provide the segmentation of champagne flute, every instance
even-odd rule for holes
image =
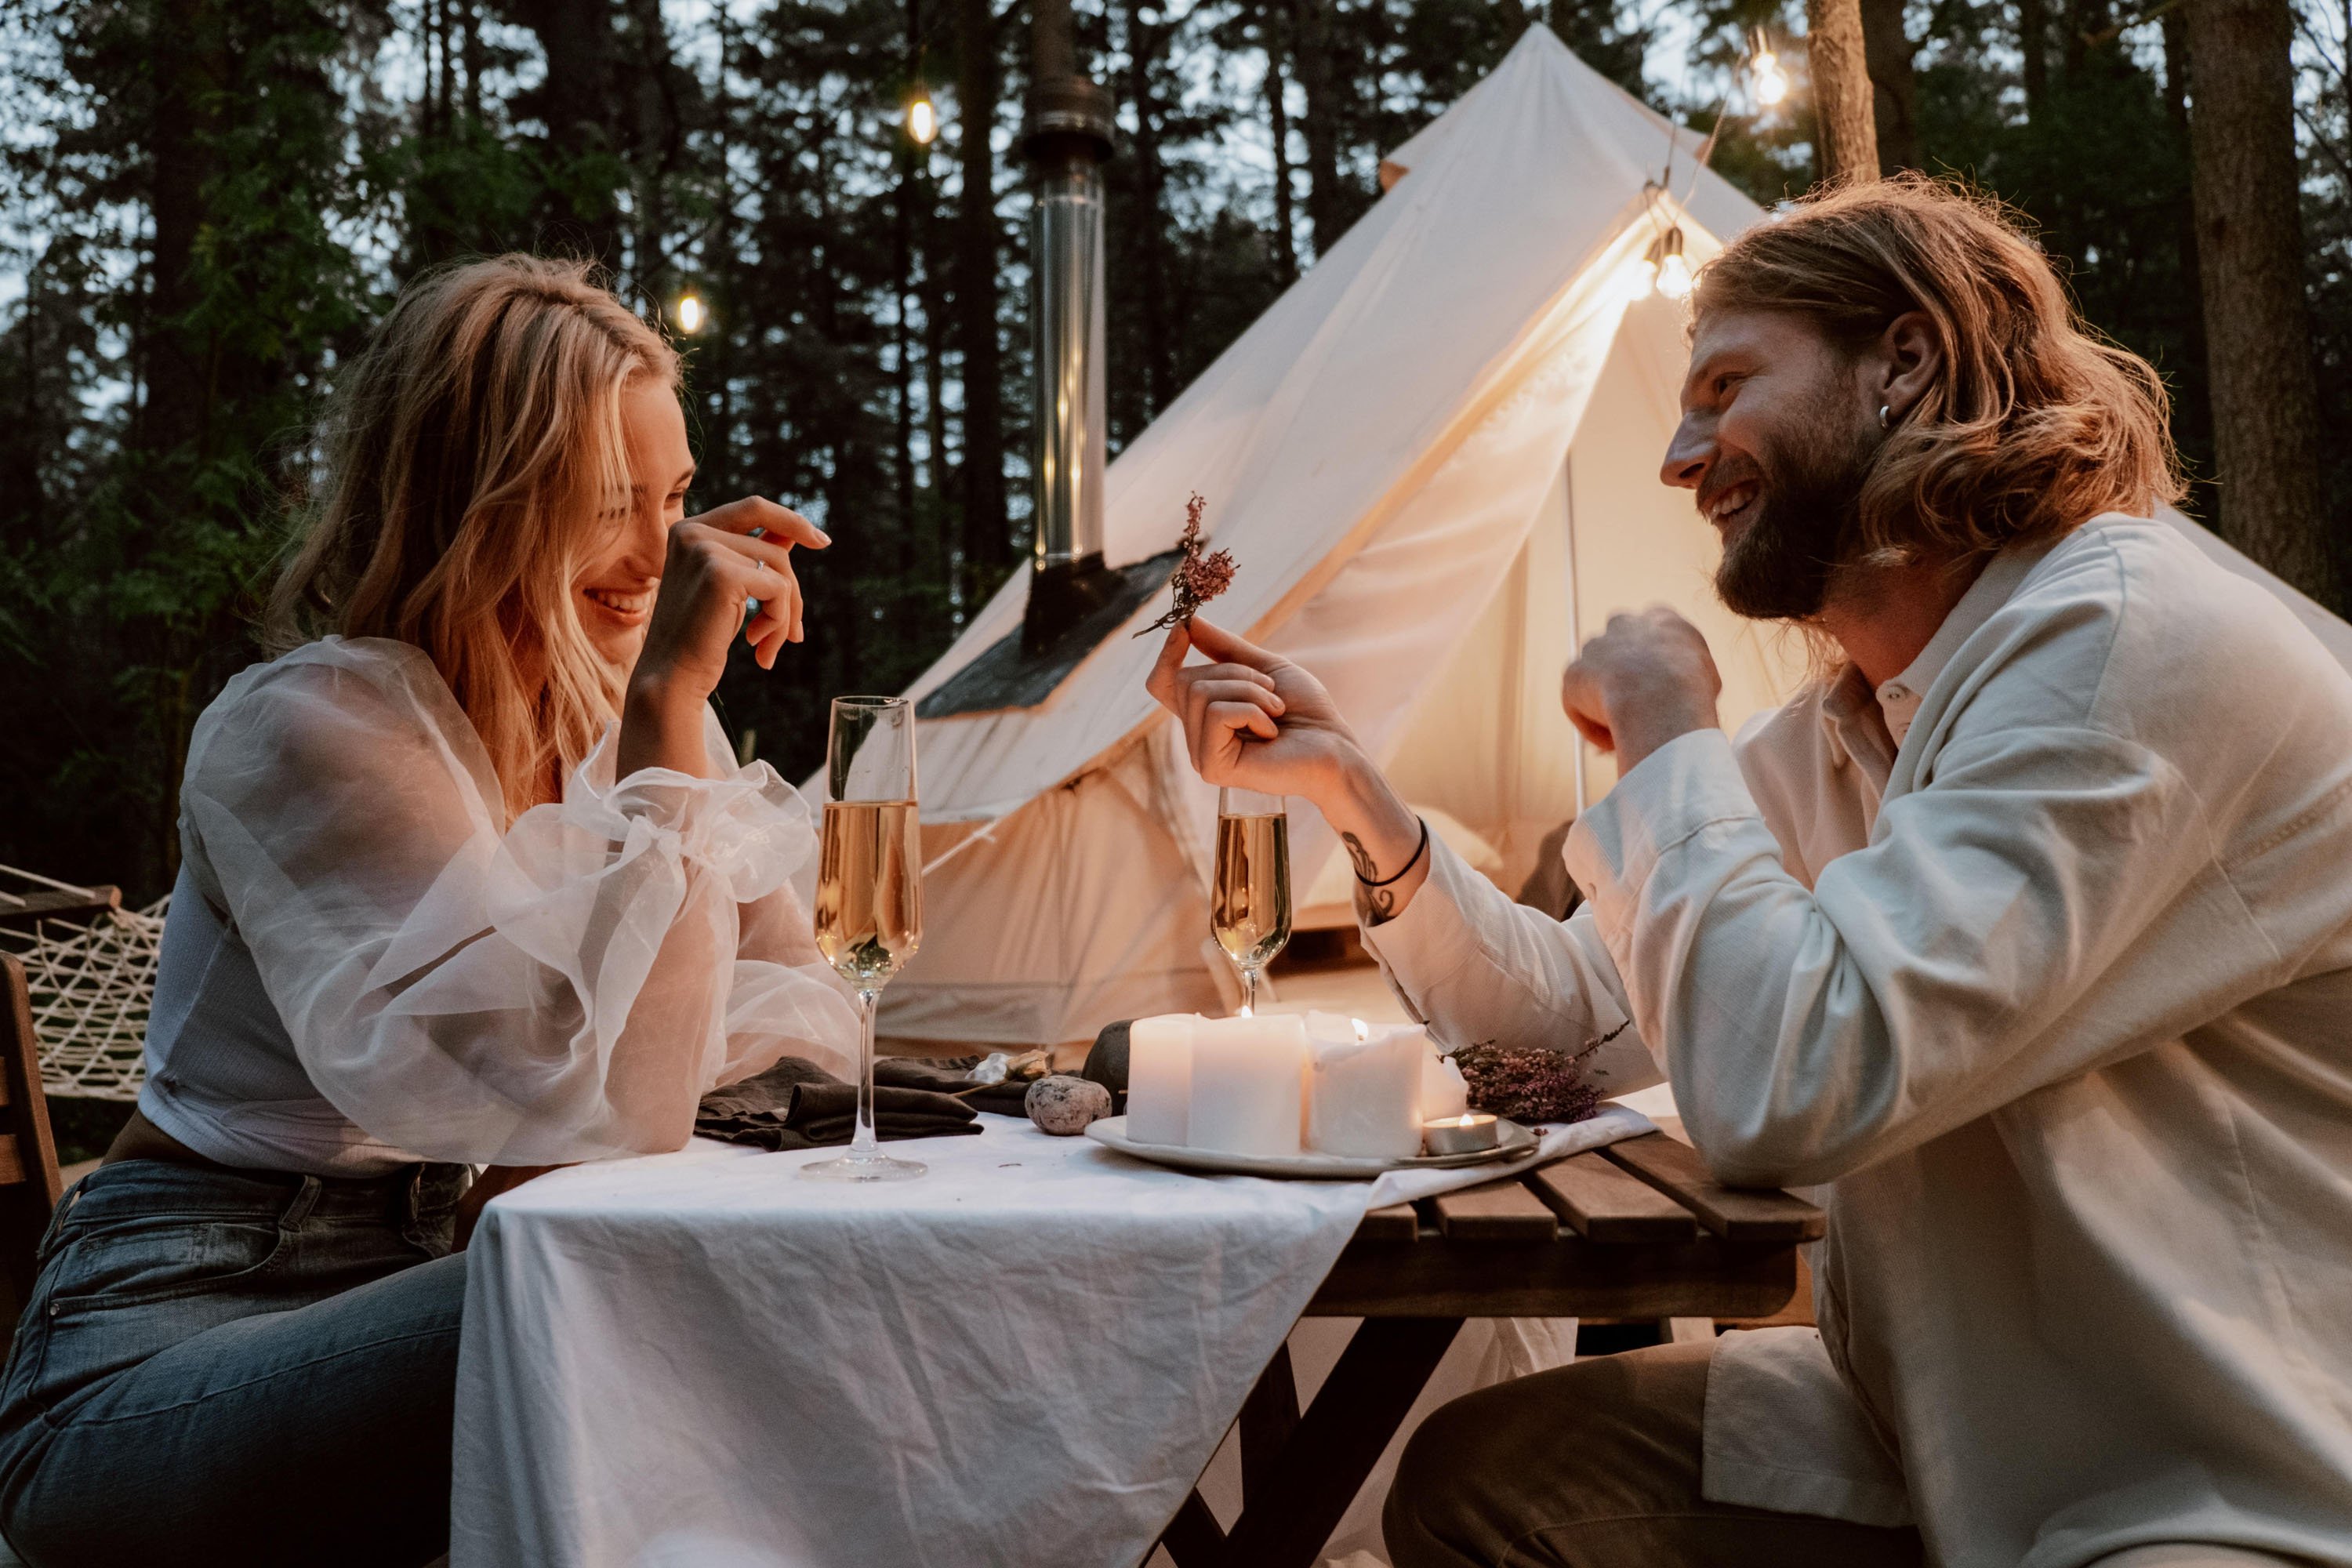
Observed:
[[[814,926],[818,949],[858,993],[862,1028],[856,1124],[848,1152],[836,1158],[803,1166],[800,1174],[814,1179],[868,1183],[907,1180],[925,1174],[925,1165],[880,1153],[873,1121],[877,1007],[880,989],[918,951],[921,930],[919,831],[915,772],[915,715],[903,699],[852,696],[833,700]]]
[[[1235,788],[1220,790],[1212,924],[1216,939],[1241,973],[1244,990],[1244,1016],[1255,1014],[1261,975],[1265,965],[1285,947],[1290,934],[1292,917],[1286,809],[1283,797]]]

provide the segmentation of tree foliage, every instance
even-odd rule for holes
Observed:
[[[810,511],[838,542],[807,571],[810,637],[772,677],[739,667],[720,691],[729,723],[790,775],[814,765],[830,694],[899,689],[925,668],[1022,555],[1026,522],[1026,233],[1017,149],[1027,29],[1004,0],[730,0],[689,9],[649,0],[0,0],[9,72],[0,307],[0,859],[152,896],[173,873],[177,775],[191,723],[226,678],[257,656],[250,615],[317,476],[311,428],[337,372],[401,284],[425,268],[515,247],[592,254],[649,317],[695,291],[711,324],[685,339],[701,503],[756,490]],[[1471,88],[1533,24],[1549,25],[1604,74],[1688,121],[1721,124],[1716,164],[1768,204],[1803,190],[1815,173],[1803,94],[1766,118],[1740,99],[1737,61],[1759,27],[1797,62],[1802,6],[1787,0],[1078,0],[1080,53],[1116,99],[1121,144],[1108,174],[1110,428],[1114,448],[1133,438],[1379,196],[1379,158]],[[2185,451],[2207,473],[2211,458],[2188,159],[2189,74],[2176,16],[2096,0],[1864,0],[1884,153],[1974,178],[2031,214],[2093,321],[2166,371]],[[2336,428],[2352,414],[2352,173],[2340,20],[2305,16],[2305,213],[2322,396]],[[919,149],[903,132],[903,104],[919,83],[942,107],[940,142]],[[2352,533],[2352,457],[2329,454],[2338,554]]]

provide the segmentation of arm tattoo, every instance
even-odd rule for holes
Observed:
[[[1377,866],[1359,838],[1351,834],[1341,834],[1341,841],[1350,859],[1356,878],[1355,904],[1360,919],[1368,926],[1376,926],[1394,918],[1396,911],[1395,893],[1391,888],[1368,886],[1379,879]]]

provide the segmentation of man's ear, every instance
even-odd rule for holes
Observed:
[[[1881,367],[1877,400],[1887,411],[1887,424],[1898,423],[1913,409],[1944,371],[1943,354],[1930,318],[1923,311],[1912,310],[1899,316],[1886,327],[1878,344]]]

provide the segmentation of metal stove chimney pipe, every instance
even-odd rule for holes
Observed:
[[[1034,84],[1024,146],[1034,170],[1033,310],[1036,395],[1033,470],[1034,480],[1034,563],[1023,639],[1024,653],[1039,653],[1108,599],[1119,581],[1103,566],[1102,518],[1106,436],[1103,164],[1111,154],[1113,121],[1108,92],[1076,71],[1068,0],[1034,0],[1033,27]]]

